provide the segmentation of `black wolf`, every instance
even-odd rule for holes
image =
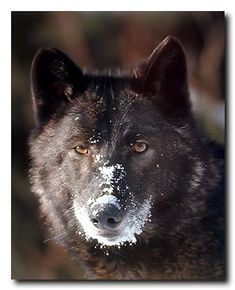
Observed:
[[[168,37],[154,50],[150,57],[126,71],[108,69],[101,72],[84,72],[59,50],[52,48],[39,50],[32,63],[32,87],[33,101],[36,120],[36,127],[30,138],[31,172],[32,189],[39,199],[42,213],[46,216],[55,237],[72,255],[85,265],[90,279],[159,279],[163,280],[225,279],[224,244],[224,175],[223,171],[224,157],[223,150],[213,142],[204,138],[192,114],[189,98],[186,58],[181,44],[173,37]]]

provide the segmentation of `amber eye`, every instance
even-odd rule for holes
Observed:
[[[144,152],[147,148],[148,147],[147,143],[141,140],[139,140],[135,142],[132,146],[133,150],[138,153],[140,153]]]
[[[89,154],[89,148],[85,147],[87,146],[81,145],[79,145],[74,148],[74,149],[77,153],[82,154]]]

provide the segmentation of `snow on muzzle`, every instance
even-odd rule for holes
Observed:
[[[110,166],[106,164],[98,168],[99,178],[99,189],[102,194],[97,199],[91,198],[89,199],[86,205],[79,205],[75,198],[74,203],[74,211],[83,231],[78,230],[78,233],[84,236],[88,240],[96,240],[103,246],[117,246],[124,245],[124,243],[132,244],[137,242],[136,236],[142,233],[145,224],[149,219],[151,215],[151,197],[141,202],[141,204],[136,201],[134,196],[131,192],[128,187],[124,188],[125,194],[127,197],[125,200],[125,206],[123,203],[122,194],[120,194],[120,198],[118,198],[114,195],[118,188],[117,189],[118,184],[122,183],[126,175],[123,165],[117,163],[117,164]]]
[[[111,195],[103,195],[90,205],[92,210],[87,210],[86,206],[80,206],[74,201],[74,209],[76,217],[82,228],[82,232],[79,229],[78,233],[85,237],[87,241],[97,240],[98,243],[104,246],[117,246],[124,245],[125,242],[130,245],[137,242],[136,236],[140,235],[144,229],[145,223],[151,218],[151,198],[144,200],[140,205],[132,206],[124,211],[120,206],[116,197]]]
[[[114,196],[110,195],[104,195],[100,197],[90,206],[88,213],[90,219],[94,226],[104,234],[102,235],[114,235],[118,233],[118,227],[120,227],[123,219],[124,214],[124,210],[123,209],[117,200],[118,199]]]

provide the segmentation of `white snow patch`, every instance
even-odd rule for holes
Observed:
[[[113,188],[111,187],[106,187],[102,189],[102,192],[108,192],[110,194],[114,193],[113,192]]]
[[[112,179],[114,170],[115,170],[115,167],[113,166],[104,166],[99,168],[100,172],[105,180],[109,180]]]
[[[119,231],[119,235],[111,237],[105,237],[101,235],[97,229],[90,220],[85,206],[80,206],[74,201],[74,208],[75,214],[83,229],[86,240],[96,239],[100,245],[101,248],[108,246],[118,246],[118,248],[125,243],[131,245],[137,242],[136,235],[140,235],[142,233],[145,223],[150,219],[151,215],[151,198],[144,201],[140,206],[131,207],[124,218],[118,229]],[[104,195],[96,200],[89,200],[88,203],[90,204],[94,202],[105,204],[106,202],[117,203],[116,197],[108,195]]]
[[[96,228],[89,218],[86,206],[80,204],[74,201],[74,211],[77,218],[83,229],[82,235],[89,241],[94,239],[97,240],[100,248],[104,248],[110,246],[116,246],[120,249],[120,246],[131,245],[137,242],[136,236],[142,233],[145,223],[150,220],[151,214],[151,197],[147,199],[141,204],[137,204],[131,190],[130,192],[127,185],[125,190],[128,195],[128,201],[124,209],[126,213],[117,229],[117,234],[110,237],[103,236],[99,229]],[[113,204],[120,209],[121,207],[118,199],[113,195],[114,187],[119,190],[117,185],[120,180],[126,176],[126,172],[124,166],[118,163],[109,166],[107,161],[104,165],[99,167],[97,178],[99,181],[98,186],[104,194],[97,199],[91,198],[87,201],[87,207],[92,208],[94,204],[99,204],[102,206],[107,204]]]
[[[117,198],[115,196],[111,195],[104,195],[95,200],[95,204],[112,204],[116,206],[116,207],[120,209],[120,205]]]
[[[107,164],[106,162],[103,166],[98,168],[101,178],[99,184],[99,188],[104,187],[102,190],[103,192],[107,192],[111,194],[113,193],[114,185],[113,183],[116,183],[122,179],[126,174],[126,172],[122,164],[120,164],[116,163],[115,165],[107,166]],[[114,174],[116,170],[119,170],[116,177],[115,178]]]

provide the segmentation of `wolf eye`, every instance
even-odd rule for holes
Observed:
[[[141,140],[137,140],[132,146],[134,152],[140,153],[144,152],[147,148],[148,147],[147,143]]]
[[[90,149],[83,145],[79,145],[74,148],[74,149],[77,153],[82,154],[89,154],[90,151],[88,150]]]

